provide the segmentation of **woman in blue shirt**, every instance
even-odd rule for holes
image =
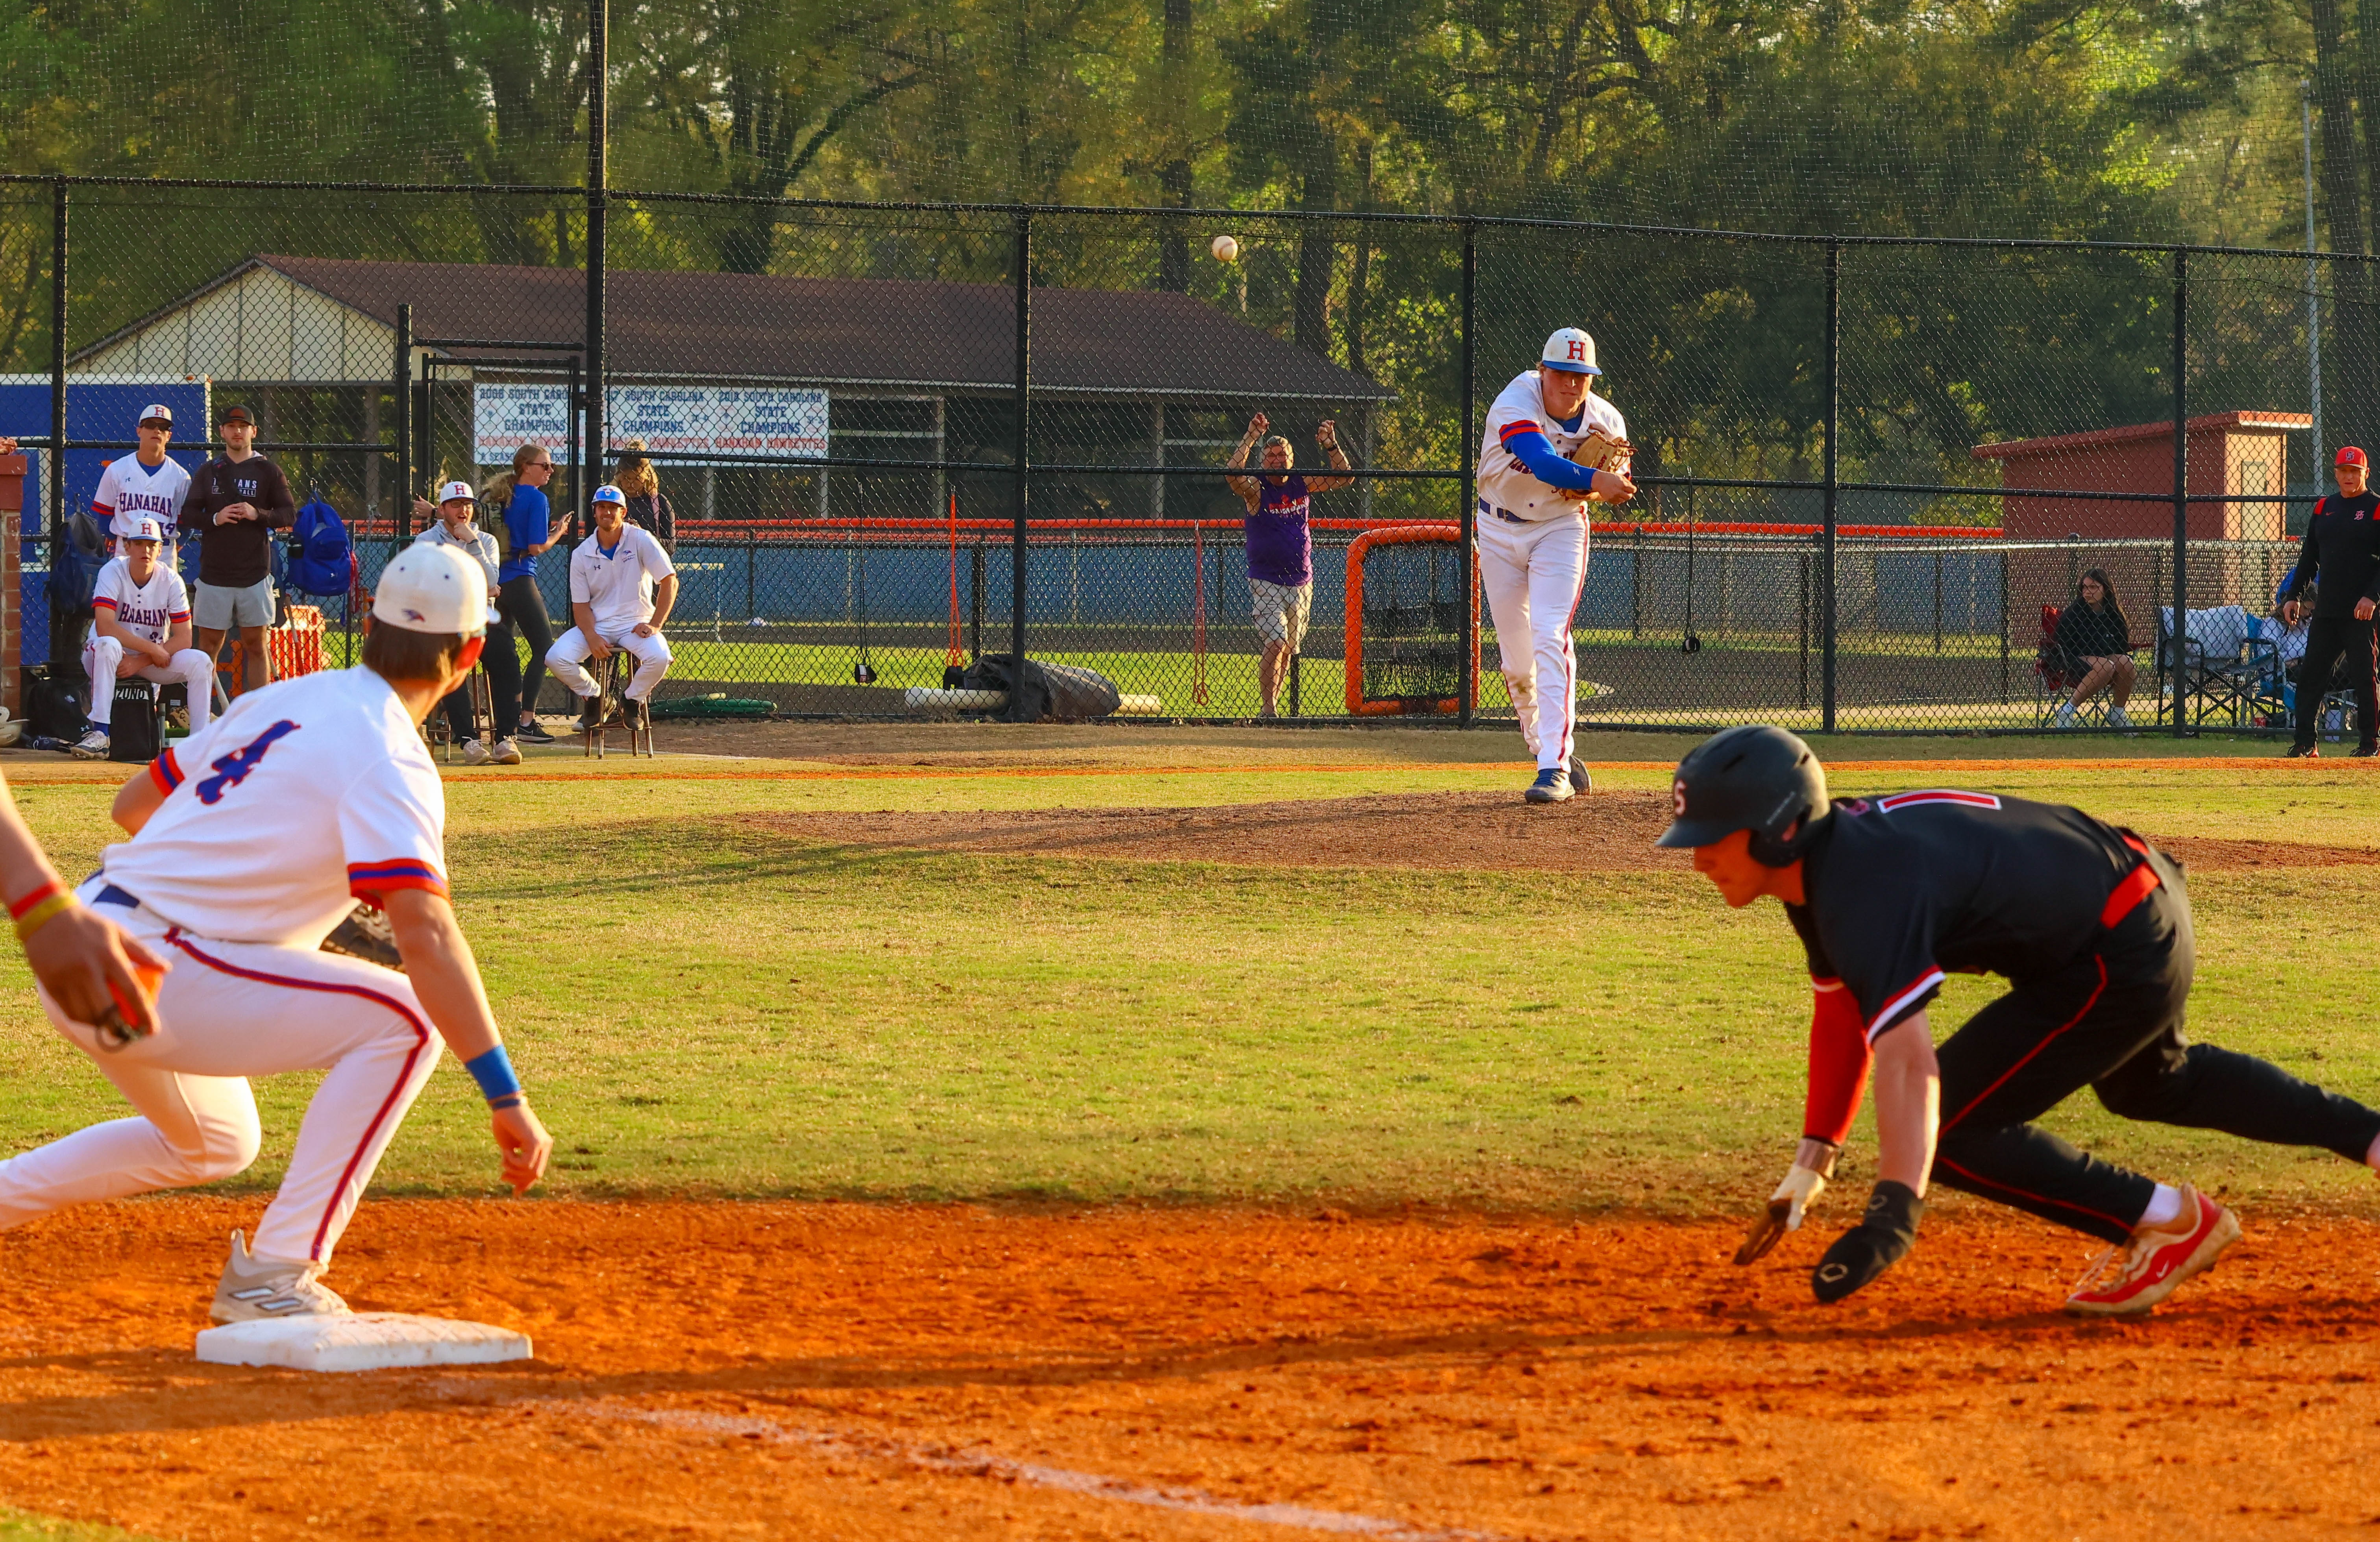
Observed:
[[[516,706],[494,703],[499,715],[517,711],[517,738],[540,745],[554,742],[536,721],[535,706],[543,679],[545,655],[553,643],[553,630],[536,579],[537,557],[555,544],[569,518],[552,512],[544,490],[554,470],[549,453],[540,445],[524,444],[515,454],[510,470],[482,488],[482,505],[498,513],[500,620],[492,617],[490,645],[512,649],[515,627],[529,642],[530,651]]]

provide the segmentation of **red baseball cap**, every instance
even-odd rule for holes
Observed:
[[[2335,458],[2335,466],[2353,466],[2368,467],[2369,464],[2365,454],[2361,448],[2350,445],[2340,448]]]

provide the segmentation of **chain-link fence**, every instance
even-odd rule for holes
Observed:
[[[284,589],[341,627],[441,480],[472,480],[559,628],[571,624],[567,571],[596,482],[615,479],[674,556],[669,694],[759,698],[783,712],[896,717],[983,655],[1014,653],[1099,670],[1144,713],[1182,720],[1508,713],[1499,637],[1468,558],[1488,408],[1560,325],[1588,329],[1634,446],[1635,500],[1595,505],[1591,562],[1572,620],[1584,722],[1700,728],[1753,717],[1841,732],[2259,726],[2277,718],[2278,653],[2265,629],[2332,449],[2374,431],[2369,264],[2302,254],[2077,244],[1841,240],[1418,216],[839,205],[619,192],[593,217],[584,189],[209,185],[17,178],[1,182],[0,363],[0,424],[34,452],[23,521],[21,663],[71,671],[82,613],[70,553],[106,464],[132,455],[143,407],[175,413],[171,458],[195,467],[230,405],[248,406],[297,500],[334,509],[355,540],[353,586],[285,564]],[[2061,713],[2086,671],[2056,624],[2095,571],[2121,608],[2131,672]],[[504,526],[511,461],[523,444],[547,451],[566,529],[540,555]],[[1305,492],[1310,550],[1280,514],[1249,514],[1244,491],[1295,504],[1293,483],[1227,477],[1236,455],[1261,468],[1270,441]],[[1311,593],[1260,617],[1250,579]],[[179,560],[198,578],[207,537],[186,530]],[[2180,650],[2166,641],[2177,598],[2190,613]]]

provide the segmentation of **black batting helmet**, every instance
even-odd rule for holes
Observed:
[[[1673,778],[1674,821],[1655,844],[1666,847],[1692,847],[1714,844],[1738,830],[1751,830],[1750,855],[1771,867],[1790,866],[1831,808],[1822,767],[1807,745],[1788,731],[1767,724],[1747,724],[1722,731],[1691,751],[1679,764]]]

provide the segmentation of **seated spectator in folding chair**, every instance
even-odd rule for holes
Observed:
[[[2058,616],[2053,646],[2060,673],[2075,683],[2070,699],[2057,710],[2054,726],[2073,727],[2079,709],[2103,690],[2109,696],[2107,723],[2119,729],[2131,726],[2125,707],[2136,683],[2136,666],[2131,655],[2130,626],[2109,577],[2104,568],[2093,568],[2079,577],[2075,596]]]
[[[474,722],[469,677],[439,702],[454,741],[461,747],[466,765],[520,765],[523,758],[516,741],[502,730],[519,688],[519,662],[505,635],[506,646],[486,649],[480,658],[491,686],[490,734],[497,735],[492,747],[480,740]],[[497,634],[498,549],[493,536],[477,528],[478,496],[468,481],[454,480],[442,485],[436,522],[415,537],[415,544],[449,545],[485,569],[489,591],[490,634]]]
[[[83,650],[83,666],[92,686],[86,734],[71,747],[74,757],[88,759],[104,759],[110,751],[113,698],[120,674],[186,687],[192,732],[203,731],[211,720],[213,661],[191,645],[192,623],[188,593],[182,577],[160,559],[164,530],[153,516],[131,516],[119,538],[122,554],[109,561],[97,576],[92,601],[94,616]]]
[[[627,523],[625,500],[619,487],[608,484],[596,489],[591,505],[596,529],[573,551],[568,575],[574,626],[558,638],[545,660],[552,674],[585,702],[579,727],[591,734],[601,725],[601,685],[582,666],[589,658],[607,664],[614,650],[625,651],[638,661],[622,710],[632,727],[649,722],[649,699],[673,659],[662,630],[677,593],[678,582],[673,565],[655,536]]]

